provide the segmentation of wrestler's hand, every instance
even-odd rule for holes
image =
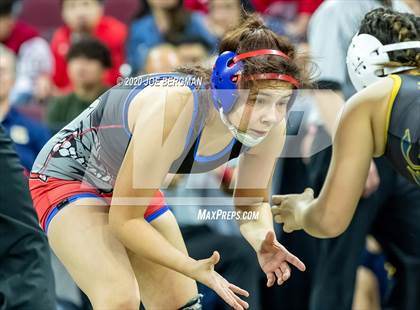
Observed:
[[[276,223],[283,223],[283,230],[288,233],[289,233],[295,230],[299,230],[303,228],[303,215],[306,209],[314,199],[313,194],[313,189],[308,188],[301,194],[277,195],[272,195],[272,202],[273,206],[271,209]]]
[[[249,307],[248,303],[239,298],[236,294],[241,295],[246,297],[250,296],[248,292],[230,283],[224,278],[214,270],[214,266],[219,262],[220,258],[219,252],[215,251],[210,258],[199,260],[196,268],[193,273],[193,278],[198,281],[215,291],[223,300],[233,308],[237,310],[241,310],[246,309]]]
[[[277,284],[280,285],[284,283],[291,275],[291,270],[289,264],[293,265],[300,270],[303,271],[306,269],[305,265],[298,258],[292,254],[283,246],[276,240],[274,232],[271,231],[267,233],[264,241],[262,242],[260,250],[257,253],[258,260],[262,269],[265,273],[267,277],[267,286],[270,287],[275,283],[277,277]]]

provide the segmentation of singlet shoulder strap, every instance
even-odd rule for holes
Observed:
[[[398,75],[390,75],[389,77],[393,79],[394,81],[393,87],[391,91],[391,95],[387,104],[387,109],[385,127],[384,138],[385,136],[385,147],[387,144],[387,140],[389,127],[390,123],[391,115],[394,103],[401,87],[402,81],[401,77]]]

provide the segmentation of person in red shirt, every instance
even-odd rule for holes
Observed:
[[[184,0],[184,7],[188,9],[188,10],[200,12],[204,14],[210,13],[209,12],[209,7],[211,0]],[[253,7],[250,2],[252,0],[240,0],[240,3],[244,10],[248,12],[253,12],[255,11]]]
[[[309,15],[313,15],[312,14],[322,2],[322,0],[251,0],[252,5],[254,6],[255,10],[261,13],[268,13],[268,12],[272,6],[276,5],[278,3],[296,3],[297,5],[297,10],[299,14],[301,13],[305,13]]]
[[[127,35],[127,27],[121,22],[112,17],[103,15],[103,5],[101,0],[61,0],[62,14],[65,25],[56,30],[51,41],[51,48],[54,56],[55,64],[55,71],[53,75],[53,81],[58,88],[63,91],[67,91],[71,89],[71,85],[67,73],[67,67],[66,56],[70,46],[74,42],[85,36],[92,36],[100,40],[111,51],[112,67],[106,73],[104,78],[107,85],[115,85],[120,74],[119,72],[120,66],[125,62],[125,42]]]
[[[278,16],[287,21],[286,28],[286,32],[288,36],[299,38],[305,38],[310,17],[324,0],[251,0],[251,2],[257,12],[274,16]]]

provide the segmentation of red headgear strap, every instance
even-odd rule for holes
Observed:
[[[288,82],[295,86],[296,88],[300,88],[300,84],[296,79],[289,75],[274,73],[263,73],[259,74],[254,74],[246,76],[243,77],[243,80],[280,80]]]
[[[247,76],[242,77],[238,76],[238,78],[242,78],[245,80],[280,80],[288,82],[295,86],[296,88],[300,88],[300,83],[293,77],[289,75],[284,74],[272,73],[263,73],[259,74],[254,74]],[[244,53],[238,55],[233,58],[233,63],[237,63],[239,61],[243,59],[257,56],[262,55],[277,55],[287,60],[291,59],[286,54],[278,50],[270,49],[262,49],[260,50],[256,50]]]
[[[235,63],[243,59],[257,56],[262,55],[276,55],[284,58],[287,60],[291,59],[284,53],[278,50],[270,49],[262,49],[260,50],[256,50],[248,52],[243,53],[238,55],[233,58],[233,62]]]

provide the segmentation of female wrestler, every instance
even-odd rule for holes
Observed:
[[[235,309],[247,308],[248,304],[235,294],[247,296],[247,292],[231,284],[213,270],[219,259],[217,251],[207,259],[197,261],[189,257],[175,218],[164,203],[160,188],[167,173],[192,173],[211,170],[231,159],[239,156],[239,169],[234,198],[238,210],[259,210],[260,216],[256,221],[240,220],[239,225],[243,235],[256,251],[262,269],[267,275],[268,285],[281,284],[290,277],[289,262],[303,271],[306,267],[275,240],[270,209],[268,203],[268,192],[272,171],[283,144],[286,108],[294,88],[304,85],[306,72],[298,66],[294,48],[271,31],[256,17],[249,17],[242,25],[226,35],[220,45],[220,54],[212,71],[201,68],[185,68],[176,73],[141,76],[134,80],[126,80],[101,96],[86,110],[50,140],[39,155],[33,168],[30,183],[32,196],[42,226],[48,234],[50,245],[82,290],[87,294],[95,309],[139,309],[140,298],[147,309],[201,309],[195,280],[211,288]],[[200,77],[204,78],[202,84],[191,83]],[[123,86],[132,82],[139,84],[128,87]]]
[[[273,204],[277,205],[272,210],[276,222],[284,223],[283,229],[287,232],[302,229],[313,236],[321,238],[337,236],[343,232],[350,223],[366,179],[372,157],[386,156],[397,171],[414,183],[420,186],[420,33],[420,18],[410,14],[397,13],[389,9],[380,8],[369,12],[362,22],[359,33],[353,39],[348,51],[347,60],[348,69],[352,82],[359,92],[350,99],[344,110],[334,138],[333,155],[326,180],[318,198],[313,200],[313,191],[309,189],[300,195],[273,196]]]

